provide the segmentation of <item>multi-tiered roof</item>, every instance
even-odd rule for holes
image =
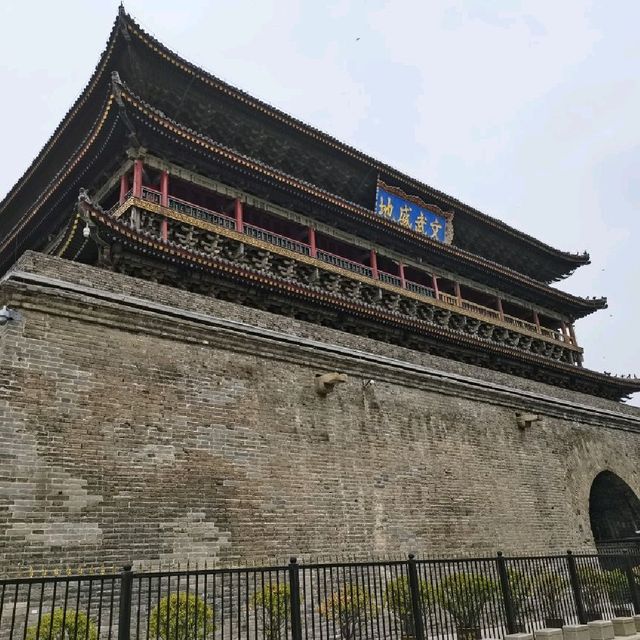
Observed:
[[[620,398],[640,389],[638,380],[607,376],[581,368],[582,354],[573,330],[573,321],[606,306],[606,299],[581,299],[548,286],[590,261],[588,255],[559,251],[322,133],[231,86],[180,58],[144,31],[121,9],[103,54],[87,86],[36,159],[0,205],[0,269],[6,270],[25,249],[33,248],[186,287],[435,353],[613,398]],[[376,211],[376,193],[381,186],[450,224],[446,241],[439,241]]]

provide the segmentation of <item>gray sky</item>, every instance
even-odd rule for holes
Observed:
[[[588,250],[593,261],[558,287],[582,296],[607,295],[610,308],[576,323],[587,367],[617,373],[640,373],[635,317],[639,309],[640,108],[640,3],[635,0],[398,1],[238,0],[129,0],[124,6],[142,26],[179,54],[236,86],[439,189],[563,250]],[[0,84],[4,96],[0,108],[0,194],[4,194],[28,166],[85,85],[103,49],[117,10],[117,0],[0,0]]]

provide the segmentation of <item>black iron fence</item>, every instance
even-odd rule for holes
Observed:
[[[129,566],[119,573],[101,575],[37,577],[0,580],[0,640],[232,640],[322,640],[455,638],[465,640],[501,637],[505,634],[640,613],[640,554],[571,554],[561,555],[451,559],[417,559],[412,556],[399,561],[298,564],[293,558],[288,565],[256,568],[133,572]]]

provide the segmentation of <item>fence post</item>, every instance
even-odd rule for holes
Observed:
[[[408,575],[411,600],[411,604],[414,622],[415,640],[425,640],[422,611],[422,607],[420,588],[417,571],[417,566],[414,554],[409,554],[408,559]]]
[[[295,557],[291,557],[289,565],[289,580],[291,607],[290,606],[291,624],[291,633],[292,640],[302,640],[302,627],[301,618],[300,595],[300,583],[299,566]]]
[[[587,622],[581,590],[578,572],[577,570],[575,558],[569,549],[566,556],[567,560],[570,582],[572,590],[578,618],[580,624],[586,624]]]
[[[132,565],[124,565],[120,578],[119,611],[118,634],[118,640],[130,640],[131,609],[132,597],[133,571],[131,571]]]
[[[630,593],[635,614],[640,614],[640,594],[638,593],[638,589],[636,581],[636,577],[634,574],[632,565],[629,556],[625,556],[625,570],[629,583]]]
[[[515,610],[509,577],[506,565],[506,561],[501,551],[497,555],[497,565],[505,609],[507,628],[508,634],[513,634],[518,633],[517,623]]]

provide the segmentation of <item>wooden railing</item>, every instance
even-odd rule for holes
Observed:
[[[459,303],[458,298],[455,296],[441,292],[439,292],[439,296],[438,296],[440,300],[447,303],[448,304],[456,306],[460,306]]]
[[[244,233],[259,240],[265,241],[280,247],[306,255],[310,255],[310,246],[306,244],[256,226],[244,223]]]
[[[469,310],[484,316],[496,319],[501,319],[500,314],[497,310],[486,307],[463,299],[461,302],[461,307],[467,310]]]
[[[322,250],[317,250],[317,258],[322,261],[342,268],[348,270],[370,277],[373,277],[373,272],[371,268],[362,264]]]
[[[409,280],[402,280],[399,276],[378,270],[377,277],[380,281],[428,297],[437,299],[447,304],[496,320],[501,320],[513,326],[533,332],[558,341],[574,344],[573,340],[559,331],[540,326],[536,324],[498,311],[443,292],[436,293],[433,289]],[[168,196],[168,208],[183,214],[217,224],[226,228],[236,230],[236,223],[233,217],[207,209],[173,196]],[[244,223],[242,233],[254,238],[308,256],[312,255],[310,245],[256,226]],[[317,250],[315,257],[321,261],[370,278],[375,278],[373,268],[359,262],[322,250]],[[159,191],[143,186],[141,192],[141,199],[159,205],[163,198]],[[131,196],[133,191],[129,190],[124,199]]]
[[[383,271],[378,270],[378,279],[383,282],[399,287],[402,287],[402,281],[400,277]]]
[[[555,339],[561,341],[565,341],[564,337],[561,332],[551,329],[544,327],[538,327],[541,334],[547,337]]]
[[[160,204],[161,202],[162,196],[160,192],[147,187],[143,186],[141,190],[141,198],[146,201],[151,202],[155,204]]]
[[[538,328],[536,324],[505,314],[504,315],[504,321],[517,327],[529,330],[529,331],[538,332]]]
[[[186,215],[222,226],[229,229],[236,229],[235,219],[224,214],[203,208],[173,196],[169,196],[168,201],[169,208],[182,214]]]
[[[406,289],[415,293],[417,293],[427,297],[435,298],[436,297],[434,289],[425,286],[414,282],[406,280],[405,285]]]

